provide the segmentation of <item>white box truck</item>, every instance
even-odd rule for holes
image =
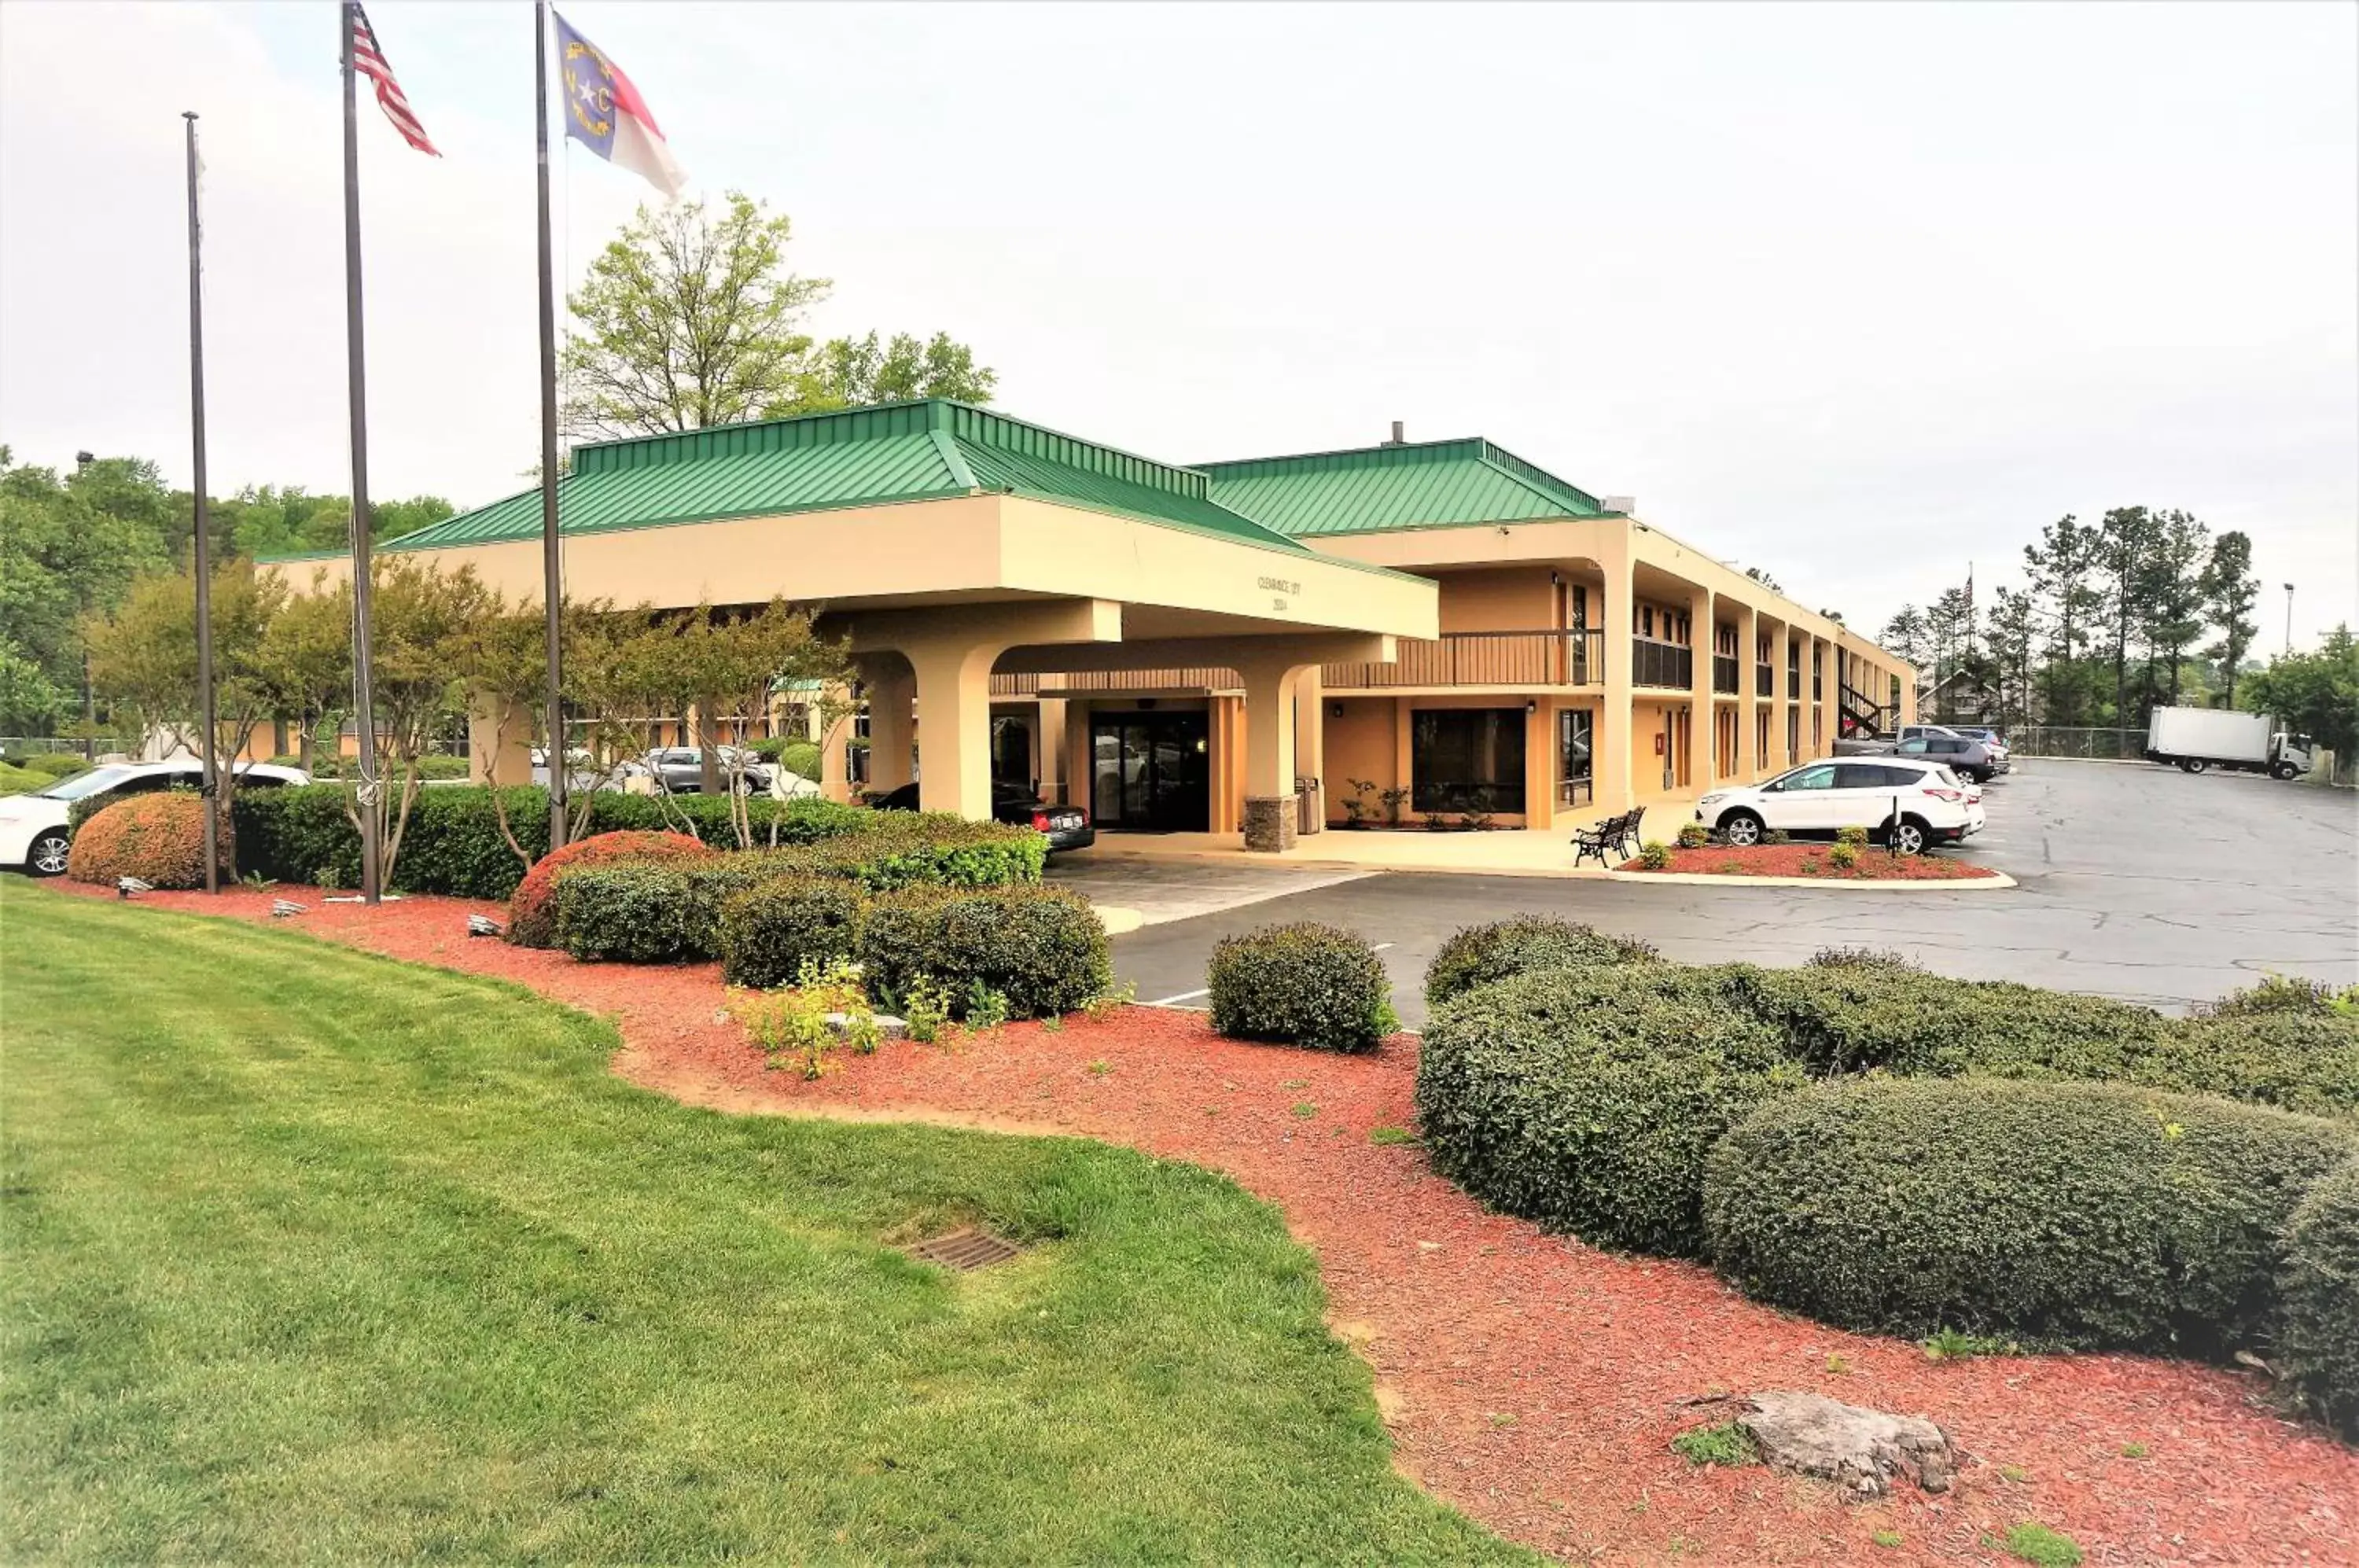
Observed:
[[[2272,716],[2229,710],[2184,707],[2157,707],[2150,714],[2146,756],[2152,761],[2176,765],[2193,775],[2212,768],[2266,772],[2279,779],[2292,779],[2310,770],[2312,741],[2307,735],[2291,735],[2277,728]]]

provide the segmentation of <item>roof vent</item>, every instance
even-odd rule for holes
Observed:
[[[1406,446],[1405,429],[1405,421],[1394,419],[1391,423],[1390,440],[1382,444],[1392,447]]]
[[[1636,509],[1636,497],[1632,495],[1608,495],[1602,496],[1600,504],[1603,510],[1608,513],[1617,513],[1626,515],[1634,514]]]

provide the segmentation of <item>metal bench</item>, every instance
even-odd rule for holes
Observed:
[[[1570,840],[1576,851],[1574,865],[1576,868],[1588,857],[1595,856],[1602,866],[1610,867],[1607,852],[1611,850],[1627,855],[1636,833],[1637,811],[1604,819],[1593,827],[1575,830]]]

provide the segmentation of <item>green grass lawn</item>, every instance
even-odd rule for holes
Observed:
[[[717,1116],[637,1091],[607,1073],[612,1028],[499,985],[374,958],[283,931],[56,896],[0,879],[0,1559],[1523,1559],[1394,1475],[1364,1368],[1324,1331],[1315,1267],[1272,1211],[1209,1173],[1082,1142]],[[907,1259],[892,1244],[972,1217],[1035,1246],[1013,1264],[955,1279]]]

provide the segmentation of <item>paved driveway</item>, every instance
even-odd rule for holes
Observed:
[[[1403,873],[1365,877],[1270,896],[1257,884],[1256,902],[1149,926],[1114,942],[1117,975],[1137,984],[1140,999],[1201,1001],[1206,956],[1219,936],[1282,920],[1323,920],[1356,930],[1382,949],[1405,1021],[1421,1020],[1421,972],[1440,942],[1457,929],[1521,910],[1553,913],[1648,939],[1675,959],[1797,964],[1825,945],[1891,947],[1940,972],[1970,978],[2000,978],[2136,999],[2175,1010],[2224,994],[2272,971],[2345,984],[2359,981],[2359,795],[2241,776],[2190,777],[2163,768],[2033,759],[1989,789],[1990,827],[1965,854],[2017,877],[2019,889],[1970,892],[1727,887]]]

